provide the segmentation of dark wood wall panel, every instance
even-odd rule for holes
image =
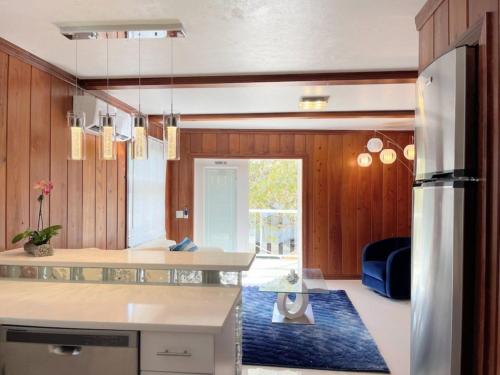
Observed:
[[[30,227],[36,228],[38,219],[39,206],[35,203],[40,192],[33,189],[34,184],[40,180],[48,181],[50,176],[50,131],[47,131],[50,125],[51,119],[51,75],[36,68],[32,68],[31,97],[31,121],[30,144],[30,201],[31,205],[30,210]],[[43,207],[43,217],[49,219],[49,201],[45,200]]]
[[[55,185],[49,200],[45,202],[44,211],[45,224],[62,224],[63,231],[51,241],[55,247],[70,248],[93,247],[116,249],[126,247],[126,144],[119,145],[118,161],[102,162],[98,160],[95,137],[89,136],[86,141],[87,160],[83,161],[67,161],[68,130],[66,123],[67,111],[71,109],[73,91],[69,85],[47,71],[38,68],[0,51],[0,250],[20,246],[11,244],[12,236],[28,227],[36,228],[38,215],[37,191],[32,188],[37,180],[51,180]]]
[[[30,164],[30,100],[31,66],[15,58],[10,58],[9,64],[8,81],[7,130],[7,178],[6,201],[6,220],[7,248],[15,247],[10,240],[14,235],[23,230],[29,225],[30,207],[30,178],[29,174]]]
[[[167,237],[177,240],[193,235],[194,191],[194,158],[299,158],[303,160],[303,263],[309,267],[320,267],[328,278],[357,278],[360,274],[362,248],[366,243],[391,235],[410,235],[410,215],[412,174],[403,167],[396,164],[389,166],[383,165],[375,154],[372,166],[368,168],[358,168],[356,159],[373,132],[338,131],[326,132],[250,131],[218,131],[190,129],[181,131],[181,160],[168,162],[167,191]],[[411,141],[411,132],[387,132],[404,146]],[[187,208],[191,213],[189,220],[175,218],[175,211]],[[399,159],[403,157],[398,149]]]
[[[86,159],[83,163],[83,192],[82,203],[83,207],[82,238],[82,247],[86,248],[87,247],[97,246],[96,243],[96,141],[95,137],[86,137]]]
[[[95,238],[97,248],[107,248],[107,173],[107,166],[108,162],[106,161],[99,160],[98,154],[97,139],[96,140],[96,145],[95,150],[96,154],[95,163],[95,223]]]
[[[0,52],[0,248],[6,248],[6,215],[4,214],[6,211],[6,182],[7,160],[7,108],[8,86],[8,55],[4,53]]]
[[[50,199],[50,225],[60,224],[64,226],[57,237],[52,240],[52,244],[56,247],[67,247],[67,239],[68,197],[67,184],[68,180],[67,167],[67,137],[66,114],[70,107],[68,99],[68,85],[59,79],[53,77],[51,86],[52,90],[51,113],[51,123],[50,127],[51,143],[55,147],[51,147],[50,170],[50,178],[54,185],[54,189],[51,194]]]

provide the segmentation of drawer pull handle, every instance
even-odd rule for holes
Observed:
[[[162,352],[156,352],[157,356],[165,356],[184,357],[191,357],[192,355],[192,353],[191,353],[186,350],[185,350],[182,352],[175,352],[167,350],[166,350]]]

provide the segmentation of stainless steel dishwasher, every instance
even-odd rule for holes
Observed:
[[[138,375],[138,332],[130,331],[122,331],[46,328],[15,326],[2,326],[0,330],[0,375],[7,375],[113,375]]]

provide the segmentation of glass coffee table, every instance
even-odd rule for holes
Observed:
[[[303,324],[315,324],[312,307],[309,303],[309,294],[324,294],[329,293],[327,286],[320,269],[311,269],[305,268],[300,271],[295,273],[296,278],[290,277],[293,275],[287,274],[279,277],[267,283],[260,286],[259,291],[264,292],[272,292],[277,293],[277,300],[274,306],[272,321],[274,323]],[[290,299],[290,294],[295,294],[295,300]]]

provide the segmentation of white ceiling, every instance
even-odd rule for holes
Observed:
[[[216,74],[398,70],[416,69],[418,62],[418,38],[413,18],[426,0],[112,0],[0,0],[0,36],[73,74],[75,65],[75,43],[60,35],[56,24],[78,22],[116,22],[178,19],[184,24],[188,37],[174,40],[174,75],[205,75]],[[322,86],[274,86],[175,89],[175,110],[182,113],[233,113],[298,111],[298,101],[301,95],[322,94],[331,96],[327,111],[414,109],[414,84],[398,85]],[[212,123],[193,122],[196,127],[337,129],[408,128],[414,122],[395,119],[341,119],[335,120],[273,120]],[[111,77],[138,76],[138,40],[109,40],[109,71]],[[104,77],[106,73],[106,40],[87,40],[78,42],[78,56],[79,75],[83,77]],[[142,76],[164,76],[170,74],[170,40],[142,40]],[[142,90],[142,108],[145,113],[158,114],[169,109],[169,89]],[[138,90],[116,90],[109,93],[135,107],[138,103]]]
[[[302,95],[329,95],[330,99],[325,111],[387,110],[413,110],[415,106],[414,94],[415,90],[415,84],[385,84],[379,85],[314,86],[264,86],[242,87],[208,88],[182,88],[174,90],[174,108],[176,112],[193,114],[218,113],[247,113],[270,112],[295,112],[299,110],[299,100]],[[170,89],[142,89],[141,94],[141,110],[147,114],[159,114],[170,111]],[[109,94],[138,109],[139,95],[139,90],[110,90]]]
[[[344,71],[408,69],[417,68],[418,40],[413,19],[425,0],[183,0],[0,0],[0,36],[44,59],[68,71],[74,72],[74,43],[60,35],[55,23],[103,21],[132,21],[168,19],[179,19],[185,26],[188,38],[175,40],[175,73],[183,75],[276,72]],[[137,40],[111,40],[109,68],[111,76],[134,76],[138,74]],[[83,76],[105,76],[106,40],[79,41],[79,70]],[[143,74],[151,76],[168,74],[170,58],[169,40],[143,40]]]

